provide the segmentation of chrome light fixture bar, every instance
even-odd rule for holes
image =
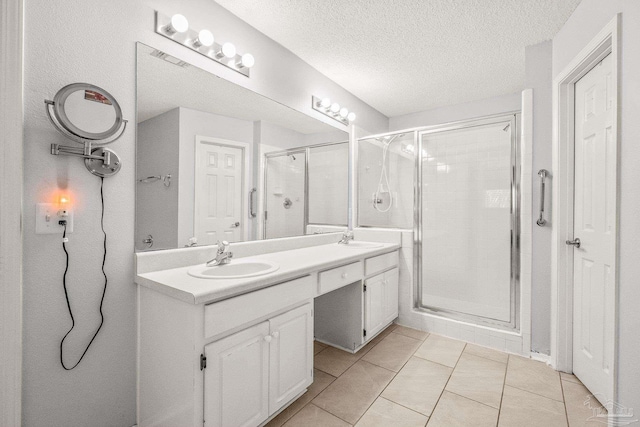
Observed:
[[[183,15],[177,14],[170,17],[157,11],[155,13],[155,32],[200,54],[250,78],[250,69],[255,63],[255,59],[250,53],[238,54],[234,45],[230,42],[220,43],[216,42],[213,34],[209,30],[205,29],[198,31],[189,28],[189,24],[187,19]]]
[[[320,98],[312,95],[312,108],[317,111],[340,122],[345,125],[348,125],[356,119],[356,115],[354,112],[350,112],[347,108],[340,106],[337,102],[333,102],[328,98]]]

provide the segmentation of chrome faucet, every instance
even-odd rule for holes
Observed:
[[[233,256],[233,252],[225,252],[228,246],[229,246],[229,242],[225,241],[218,241],[217,243],[218,247],[215,258],[212,259],[206,262],[207,267],[223,265],[228,264]]]
[[[354,240],[354,235],[352,230],[346,230],[343,234],[341,240],[337,243],[342,244],[348,244],[350,240],[351,241]]]

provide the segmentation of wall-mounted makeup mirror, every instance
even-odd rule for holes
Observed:
[[[74,83],[63,88],[55,95],[52,107],[56,118],[66,130],[79,137],[92,140],[106,140],[116,134],[120,129],[123,120],[120,106],[112,96],[103,89],[93,85],[82,83]]]
[[[348,134],[336,128],[146,45],[137,43],[137,71],[136,250],[153,250],[212,244],[221,239],[232,242],[310,234],[320,230],[346,227],[348,212]],[[169,185],[161,178],[171,176]]]
[[[97,86],[85,83],[73,83],[64,87],[57,92],[53,100],[45,100],[45,107],[49,120],[60,133],[69,139],[83,145],[83,148],[61,145],[55,143],[51,144],[51,154],[81,157],[85,160],[85,165],[91,173],[104,178],[115,174],[121,169],[121,160],[113,150],[101,147],[118,139],[125,131],[127,122],[123,117],[120,107],[115,98],[107,91]]]

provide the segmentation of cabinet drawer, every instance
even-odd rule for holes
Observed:
[[[318,273],[318,288],[319,294],[323,294],[359,280],[362,278],[362,261],[349,264]]]
[[[394,251],[389,253],[369,258],[365,260],[365,276],[369,276],[390,268],[398,266],[399,258],[398,251]]]
[[[259,290],[204,306],[204,337],[211,337],[249,323],[254,320],[262,318],[285,308],[313,297],[313,284],[310,275],[275,285]]]

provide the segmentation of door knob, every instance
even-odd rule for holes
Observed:
[[[573,246],[576,248],[580,248],[581,244],[581,242],[579,238],[575,238],[574,240],[567,240],[566,243],[568,245]]]
[[[240,226],[240,222],[236,222],[232,224],[231,227],[232,228],[236,228]]]
[[[271,335],[267,335],[265,336],[264,337],[264,341],[268,343],[272,341],[272,339]]]

